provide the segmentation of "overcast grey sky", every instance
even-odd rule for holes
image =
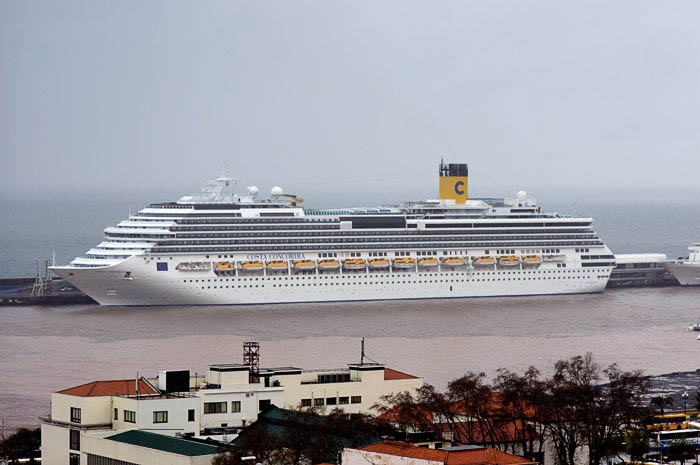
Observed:
[[[700,189],[700,1],[329,1],[38,1],[0,0],[0,182],[4,191],[64,192],[74,190],[106,191],[140,189],[183,194],[219,172],[224,160],[243,186],[255,183],[265,190],[276,184],[303,193],[337,192],[422,197],[435,194],[438,157],[470,163],[472,194],[521,188],[544,193],[546,187],[572,188]]]

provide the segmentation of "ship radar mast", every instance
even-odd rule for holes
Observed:
[[[201,188],[202,196],[210,200],[222,200],[222,194],[224,187],[228,187],[232,183],[235,189],[237,183],[237,179],[229,176],[227,167],[225,165],[221,175],[214,180],[207,180],[205,186]]]

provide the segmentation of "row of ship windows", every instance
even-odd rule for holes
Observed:
[[[300,280],[304,281],[309,280],[336,280],[351,279],[358,280],[367,279],[366,275],[362,274],[356,274],[354,275],[300,276],[270,277],[263,278],[259,277],[248,277],[230,278],[196,279],[182,280],[186,283],[188,282],[192,283],[242,281],[246,282],[253,281],[275,281]],[[421,273],[422,276],[427,277],[464,276],[485,276],[508,275],[524,275],[565,274],[580,275],[589,272],[602,270],[570,270],[563,270],[505,271],[497,272],[477,272],[473,273],[459,272],[427,273]],[[395,278],[397,275],[387,274],[372,274],[373,278]]]
[[[184,228],[173,226],[169,231],[191,233],[199,231],[211,235],[220,235],[228,233],[235,233],[240,236],[256,236],[260,234],[246,231],[265,231],[271,234],[278,234],[286,232],[293,232],[297,235],[432,235],[455,234],[468,234],[477,235],[513,233],[517,234],[532,233],[577,233],[594,232],[589,228],[572,227],[566,228],[557,228],[531,227],[526,229],[518,228],[481,229],[461,228],[455,228],[447,230],[425,229],[412,229],[398,228],[394,230],[387,229],[371,230],[360,228],[349,229],[329,228],[309,228],[317,231],[306,231],[300,227],[283,227],[275,228],[267,227],[213,228]],[[118,225],[118,229],[134,229],[134,227]]]
[[[204,227],[184,226],[188,223],[178,222],[178,226],[172,226],[170,230],[177,231],[207,231],[228,230],[232,231],[245,230],[267,230],[274,229],[297,230],[305,230],[309,229],[314,230],[339,230],[341,225],[337,222],[334,224],[296,224],[268,225],[262,226],[256,225],[238,224],[234,227],[228,226],[214,226]]]
[[[334,244],[357,243],[396,243],[419,242],[433,241],[448,242],[455,242],[455,241],[468,243],[479,239],[463,239],[451,237],[437,238],[403,238],[399,239],[375,238],[354,238],[321,240],[317,239],[291,239],[283,240],[284,244]],[[201,245],[220,245],[259,244],[278,244],[282,241],[279,239],[259,239],[257,240],[236,240],[232,241],[222,240],[176,240],[158,241],[158,246]],[[564,236],[555,237],[539,236],[534,236],[530,237],[502,237],[482,238],[481,240],[513,242],[527,240],[531,241],[538,240],[544,240],[560,242],[575,240],[594,240],[598,238],[594,237],[586,237]]]
[[[553,231],[549,230],[529,231],[494,231],[489,233],[479,232],[443,232],[435,234],[420,232],[414,234],[404,231],[400,233],[374,233],[366,231],[351,231],[347,230],[340,232],[324,232],[312,233],[306,232],[293,234],[288,231],[257,233],[203,233],[199,234],[165,233],[147,234],[141,233],[105,231],[105,237],[118,237],[141,238],[148,240],[155,238],[178,239],[201,239],[216,238],[236,240],[242,238],[284,238],[311,237],[323,240],[338,239],[357,239],[367,238],[377,240],[395,240],[403,238],[413,238],[410,240],[427,240],[445,238],[481,239],[498,238],[536,238],[551,237],[576,238],[597,237],[596,233],[590,230],[586,231]]]
[[[557,248],[547,248],[543,249],[528,249],[520,251],[526,254],[537,254],[541,253],[550,254],[557,254],[561,252],[561,249]],[[469,253],[467,250],[456,250],[448,251],[442,250],[442,256],[455,255],[465,255]],[[415,255],[422,256],[435,256],[439,255],[439,251],[417,251]],[[384,257],[388,256],[388,252],[369,252],[367,256],[374,257]],[[516,254],[516,249],[502,249],[495,252],[498,254]],[[339,255],[336,253],[319,253],[318,258],[333,258]],[[411,251],[401,251],[399,252],[394,252],[394,256],[411,256]],[[216,258],[235,258],[235,255],[219,254]],[[351,253],[349,257],[361,257],[362,253]],[[489,255],[491,251],[485,250],[483,255]],[[210,255],[206,255],[206,259],[210,259]],[[613,259],[615,256],[608,256]],[[471,251],[478,254],[480,252]],[[157,257],[159,261],[162,257]],[[168,259],[172,260],[172,256]],[[607,256],[600,256],[603,257],[609,257]]]
[[[271,246],[261,247],[239,246],[217,247],[200,248],[194,247],[157,247],[153,249],[153,253],[161,253],[196,252],[200,253],[211,252],[215,253],[239,250],[255,252],[286,252],[302,250],[318,250],[319,248],[343,250],[344,249],[384,249],[392,247],[403,247],[441,248],[446,244],[437,244],[433,243],[421,244],[408,244],[398,243],[396,244],[386,244],[376,245],[368,244],[348,245],[350,244],[336,246],[332,245],[320,244],[317,246],[305,246],[301,245],[292,247],[286,246]],[[517,247],[544,247],[548,246],[558,247],[578,245],[601,246],[604,244],[600,241],[569,241],[561,244],[541,243],[531,243],[525,242],[518,244],[511,244]],[[459,246],[466,246],[474,248],[483,248],[496,247],[500,244],[488,243],[478,243],[468,244],[460,243]]]
[[[333,285],[337,286],[341,285],[362,284],[366,285],[381,284],[407,284],[440,283],[456,283],[463,282],[463,280],[413,280],[368,281],[349,283],[342,282],[310,283],[272,284],[272,287],[326,286]],[[583,275],[579,276],[565,276],[555,277],[551,276],[541,277],[513,278],[494,278],[474,279],[473,281],[481,282],[504,281],[546,280],[561,279],[570,279],[591,278],[591,275]],[[250,288],[265,288],[264,284],[239,285],[203,286],[200,289],[207,289]]]
[[[257,241],[268,239],[277,240],[291,238],[303,238],[310,237],[310,239],[302,239],[306,241],[360,241],[364,240],[383,241],[412,240],[412,241],[461,239],[465,240],[512,239],[534,239],[557,238],[565,239],[596,238],[596,234],[590,231],[579,233],[551,233],[547,232],[508,234],[491,235],[477,234],[468,234],[464,235],[456,234],[418,235],[405,234],[401,235],[343,234],[331,235],[325,234],[305,233],[292,235],[278,234],[260,234],[256,233],[238,234],[227,234],[195,235],[187,234],[165,235],[172,240],[185,239],[196,239],[198,243],[202,240],[213,239],[233,241],[237,242],[254,237]]]

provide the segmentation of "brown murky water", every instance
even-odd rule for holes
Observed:
[[[548,372],[556,360],[591,351],[602,365],[617,362],[625,369],[640,368],[651,374],[700,369],[700,341],[685,327],[700,320],[700,288],[614,290],[595,295],[363,303],[226,307],[101,308],[97,306],[0,308],[0,417],[8,428],[37,424],[39,416],[48,413],[50,392],[98,379],[129,378],[139,373],[150,377],[163,369],[188,369],[202,374],[209,363],[240,362],[242,341],[255,339],[262,343],[262,366],[291,365],[309,369],[340,367],[359,360],[361,336],[366,336],[367,354],[373,359],[400,370],[424,377],[426,381],[440,386],[465,371],[484,371],[491,376],[499,366],[520,371],[532,364]]]

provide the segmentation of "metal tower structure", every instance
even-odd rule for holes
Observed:
[[[244,342],[243,347],[243,363],[250,367],[250,372],[251,376],[256,376],[259,374],[260,362],[260,342]]]

